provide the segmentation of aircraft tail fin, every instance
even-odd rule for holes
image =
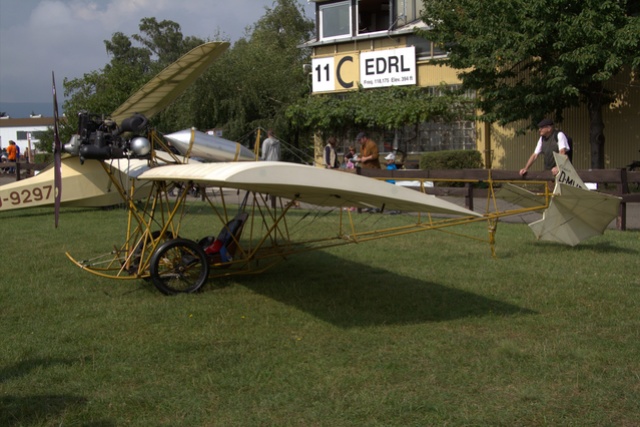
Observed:
[[[566,155],[560,154],[554,152],[554,157],[559,171],[555,178],[555,184],[554,194],[559,193],[559,184],[563,184],[587,190],[588,188],[579,176],[569,159]]]

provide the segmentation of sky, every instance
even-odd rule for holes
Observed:
[[[217,35],[222,35],[233,42],[246,35],[246,28],[258,21],[265,13],[266,7],[273,8],[273,0],[0,0],[0,103],[27,102],[50,102],[52,98],[52,71],[54,72],[59,100],[63,91],[62,84],[64,78],[74,79],[102,68],[111,61],[105,50],[104,40],[110,40],[115,32],[121,32],[128,36],[139,33],[138,28],[141,18],[155,17],[158,22],[166,19],[179,23],[184,37],[191,36],[213,41]],[[314,4],[304,0],[298,0],[309,19],[314,17]]]

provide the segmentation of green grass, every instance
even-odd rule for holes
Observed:
[[[0,426],[10,426],[480,426],[636,426],[640,417],[640,237],[638,232],[609,231],[574,248],[536,241],[526,225],[500,224],[497,235],[497,259],[492,259],[487,245],[436,231],[301,254],[263,274],[215,281],[199,294],[165,297],[144,281],[112,281],[83,272],[65,258],[65,250],[79,257],[96,247],[118,242],[124,219],[123,211],[64,210],[59,229],[54,230],[50,210],[2,213],[3,242],[0,287],[2,338],[0,350]],[[399,216],[373,215],[384,226],[401,220]],[[485,224],[470,226],[471,234],[485,235]]]

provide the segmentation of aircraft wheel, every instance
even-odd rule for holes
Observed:
[[[151,257],[150,266],[151,281],[164,295],[173,295],[179,293],[193,293],[199,290],[206,282],[209,272],[209,265],[204,251],[196,242],[185,239],[173,239],[161,244]]]
[[[132,275],[138,273],[139,266],[141,259],[142,250],[144,245],[149,245],[152,240],[156,240],[160,234],[160,230],[156,230],[151,233],[151,238],[148,237],[145,239],[147,243],[140,241],[134,250],[131,258],[130,267],[128,271]],[[162,240],[165,241],[177,238],[172,232],[167,232]],[[148,277],[144,279],[148,281]]]

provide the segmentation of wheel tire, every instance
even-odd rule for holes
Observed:
[[[130,266],[129,271],[128,269],[129,274],[136,274],[138,270],[141,259],[141,255],[142,251],[144,245],[151,243],[151,240],[156,240],[160,234],[160,230],[156,230],[151,233],[151,236],[146,238],[146,242],[140,241],[134,250],[131,259]],[[163,240],[166,241],[172,239],[179,238],[179,236],[174,236],[172,232],[167,232]],[[148,281],[148,277],[144,279]]]
[[[154,285],[165,295],[173,295],[179,293],[195,293],[206,283],[209,272],[209,266],[205,252],[195,241],[184,239],[173,239],[161,244],[151,257],[150,268],[151,279]]]

